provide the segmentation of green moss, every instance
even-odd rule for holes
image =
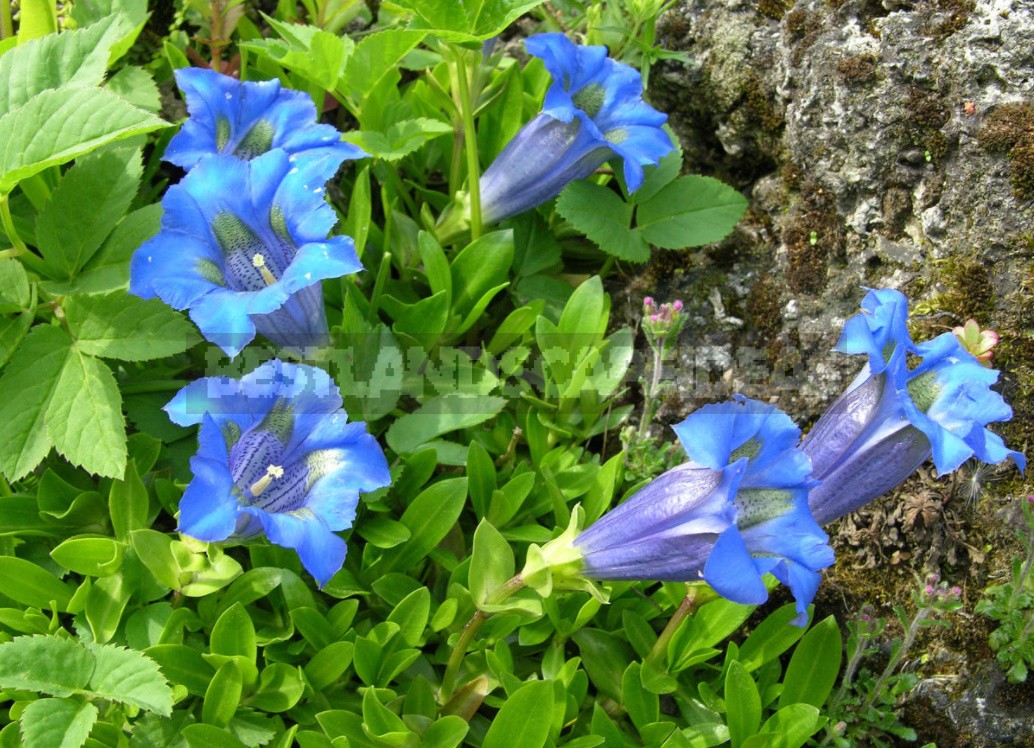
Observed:
[[[872,54],[864,54],[847,57],[839,61],[836,66],[836,71],[839,77],[849,86],[870,84],[876,81],[878,59]]]
[[[996,314],[990,326],[999,332],[999,341],[991,363],[1002,371],[1002,391],[1013,408],[1014,414],[1010,422],[995,426],[995,431],[1001,434],[1011,448],[1027,452],[1034,446],[1034,327],[1030,324],[1034,317],[1034,261],[1020,270],[1020,281],[1016,289],[1002,300],[1001,311]],[[1014,472],[1013,494],[1029,493],[1029,485],[1025,484],[1018,472]]]
[[[750,121],[757,124],[758,128],[767,135],[775,135],[781,133],[785,125],[785,119],[783,113],[775,104],[772,92],[766,89],[760,78],[752,72],[745,83],[743,89],[745,111]]]
[[[767,17],[777,21],[781,20],[788,10],[793,7],[795,0],[759,0],[758,5],[758,12]]]
[[[950,118],[951,110],[938,92],[925,90],[918,87],[912,87],[909,92],[906,110],[911,113],[905,125],[903,134],[913,145],[924,149],[930,161],[938,161],[944,158],[950,150],[950,142],[941,130]]]
[[[979,134],[980,144],[988,151],[994,153],[1006,153],[1010,164],[1010,181],[1017,198],[1023,200],[1034,198],[1034,106],[1027,102],[1020,102],[1002,105],[989,114]]]
[[[941,13],[946,13],[947,17],[934,24],[929,33],[932,37],[942,40],[953,34],[965,26],[977,4],[973,0],[937,0],[935,9]]]
[[[799,201],[791,207],[783,226],[782,239],[788,250],[788,285],[793,292],[816,293],[826,286],[829,260],[844,256],[845,244],[842,220],[835,209],[832,191],[814,179],[801,184]]]

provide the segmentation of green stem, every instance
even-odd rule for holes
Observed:
[[[0,195],[0,222],[6,235],[12,244],[13,249],[5,251],[4,257],[15,257],[27,253],[28,249],[18,233],[15,227],[9,204],[9,193],[4,193]]]
[[[695,585],[687,584],[687,593],[661,633],[645,659],[646,662],[656,665],[664,661],[667,654],[669,643],[685,619],[695,612],[698,590]]]
[[[914,642],[922,621],[930,614],[930,608],[921,608],[912,621],[901,644],[894,653],[872,688],[867,699],[861,709],[861,713],[866,713],[879,695],[885,682],[894,672],[903,658]]]
[[[483,624],[491,614],[479,609],[466,624],[450,654],[442,680],[440,695],[440,703],[446,703],[453,694],[456,680],[468,646],[473,640]],[[487,603],[492,604],[500,604],[526,586],[523,580],[519,574],[509,580],[488,596]]]
[[[454,60],[456,71],[452,81],[456,89],[460,104],[460,116],[462,127],[462,137],[467,166],[467,186],[470,203],[470,219],[471,241],[478,239],[482,232],[481,206],[479,185],[480,167],[469,72],[465,56],[461,50],[455,50]]]
[[[9,2],[2,2],[0,5],[0,40],[6,39],[14,36],[13,23],[10,4]]]
[[[647,391],[644,396],[643,409],[637,435],[640,442],[644,439],[655,410],[655,402],[663,364],[663,355],[664,345],[662,340],[659,346],[652,346],[654,354],[651,378]]]

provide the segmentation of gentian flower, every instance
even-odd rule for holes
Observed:
[[[656,163],[674,148],[669,137],[661,127],[667,116],[643,102],[641,76],[635,69],[610,59],[604,46],[578,46],[557,32],[528,37],[525,48],[533,55],[541,58],[554,81],[546,93],[542,111],[521,129],[482,175],[480,185],[483,219],[488,224],[524,212],[558,195],[569,182],[590,176],[600,165],[616,156],[622,158],[625,180],[630,193],[638,189],[644,180],[643,165]]]
[[[206,542],[249,538],[264,532],[271,542],[297,551],[304,566],[322,586],[343,566],[346,544],[336,533],[352,525],[360,492],[369,492],[389,485],[390,479],[385,456],[374,438],[366,433],[364,422],[349,423],[336,384],[319,368],[272,360],[238,380],[225,377],[204,378],[185,386],[165,408],[172,421],[182,426],[200,424],[198,451],[190,463],[194,476],[179,505],[179,531]]]
[[[157,296],[174,308],[186,310],[205,336],[233,357],[259,332],[277,344],[294,351],[329,343],[320,280],[354,273],[362,269],[351,238],[344,236],[326,237],[337,216],[323,198],[323,184],[336,171],[342,156],[297,160],[278,148],[250,161],[219,155],[205,157],[179,183],[168,190],[163,201],[162,231],[139,248],[132,259],[130,291],[146,299]]]
[[[310,97],[305,93],[281,88],[280,81],[243,82],[214,71],[198,68],[174,70],[177,83],[183,93],[190,116],[166,148],[164,159],[185,169],[191,169],[207,154],[225,154],[248,160],[278,147],[291,154],[303,154],[307,157],[336,159],[338,165],[344,160],[362,158],[367,154],[354,145],[341,141],[340,134],[333,126],[317,124],[317,110]]]
[[[789,586],[796,600],[798,626],[807,622],[807,607],[817,591],[821,571],[835,560],[826,535],[812,517],[807,507],[807,491],[814,485],[808,458],[795,447],[801,433],[788,416],[774,407],[738,396],[734,401],[703,407],[673,428],[691,460],[666,472],[579,534],[572,543],[581,552],[582,576],[603,580],[655,579],[665,581],[705,581],[727,599],[746,604],[760,604],[768,598],[762,575],[769,572]]]
[[[1023,470],[1026,457],[1007,448],[1000,437],[985,427],[989,423],[1010,420],[1012,411],[999,394],[989,388],[997,381],[998,371],[982,366],[952,332],[922,343],[914,343],[907,330],[907,299],[896,290],[869,291],[863,302],[863,312],[847,322],[836,350],[869,355],[867,365],[806,436],[800,448],[811,457],[815,478],[822,482],[810,492],[809,503],[816,520],[823,525],[856,510],[901,483],[931,456],[939,476],[956,469],[972,456],[989,463],[998,463],[1010,458]],[[916,368],[908,369],[908,356],[919,359]]]

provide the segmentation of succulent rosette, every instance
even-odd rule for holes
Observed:
[[[209,542],[247,539],[264,533],[272,543],[296,550],[303,565],[322,586],[343,566],[347,544],[336,533],[352,526],[360,493],[374,491],[391,482],[384,452],[362,422],[349,423],[338,388],[322,369],[272,360],[239,379],[224,377],[203,378],[185,386],[165,408],[172,421],[183,426],[199,424],[199,449],[190,464],[194,476],[179,504],[179,530],[185,534]]]

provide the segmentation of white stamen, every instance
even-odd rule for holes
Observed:
[[[250,491],[253,497],[258,497],[266,490],[274,479],[282,478],[284,474],[284,470],[282,466],[273,465],[269,465],[265,474],[250,487]]]

